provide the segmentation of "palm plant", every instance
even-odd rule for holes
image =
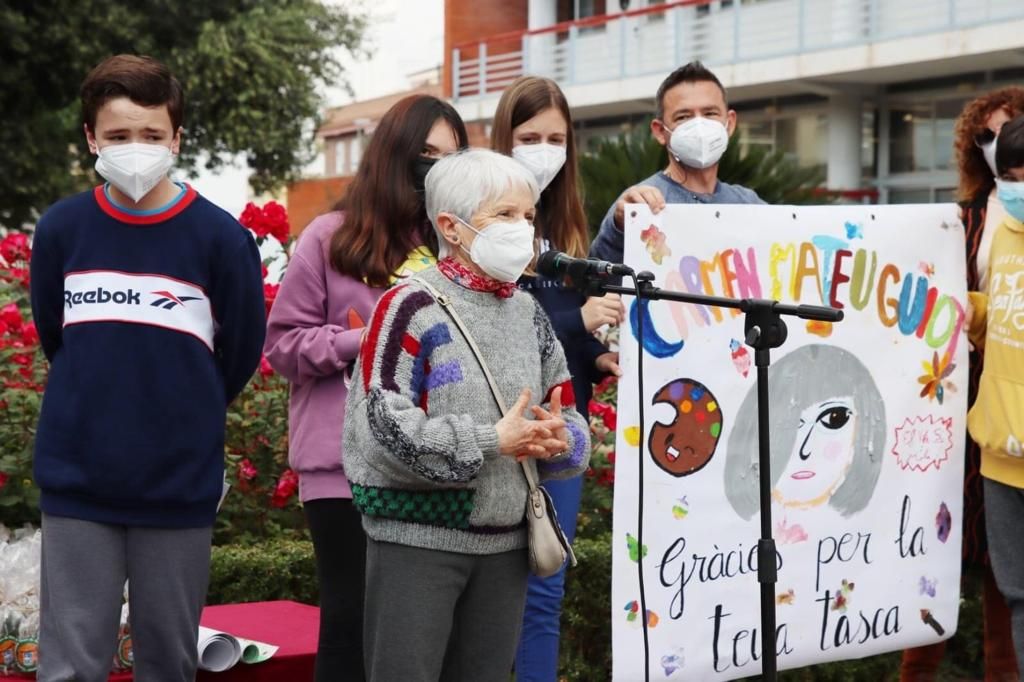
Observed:
[[[602,140],[592,152],[580,157],[580,174],[584,189],[584,201],[588,222],[595,231],[609,208],[626,188],[643,180],[666,166],[665,149],[652,137],[647,126],[639,126],[617,137]],[[819,168],[802,168],[779,151],[772,152],[762,147],[752,146],[742,153],[741,146],[734,141],[727,149],[720,162],[719,177],[724,182],[742,185],[755,191],[768,204],[806,204],[827,202],[830,197],[819,190],[825,175]]]

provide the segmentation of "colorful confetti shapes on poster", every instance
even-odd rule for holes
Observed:
[[[627,612],[626,617],[627,622],[634,623],[638,622],[639,610],[639,603],[635,600],[627,603],[624,609]],[[657,626],[660,621],[660,619],[654,611],[647,609],[647,624],[648,628],[653,628]]]

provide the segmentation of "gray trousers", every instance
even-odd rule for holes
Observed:
[[[42,525],[39,666],[36,678],[42,682],[106,682],[115,653],[124,581],[130,580],[130,621],[134,659],[134,679],[144,682],[185,682],[194,680],[197,662],[197,628],[208,585],[210,549],[212,528],[180,529],[142,528],[111,525],[43,514]]]
[[[368,538],[364,626],[364,645],[367,681],[372,682],[435,682],[439,680],[471,682],[508,682],[515,657],[525,600],[528,566],[526,549],[491,555],[469,555],[377,542]]]
[[[1024,678],[1024,534],[1020,524],[1024,516],[1024,490],[985,478],[984,491],[985,519],[990,560],[998,588],[1005,598],[1010,609],[1014,647],[1020,674]]]

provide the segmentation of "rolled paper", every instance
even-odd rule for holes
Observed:
[[[242,651],[237,639],[229,635],[200,626],[198,640],[198,665],[200,669],[215,672],[222,672],[234,666],[240,660]]]

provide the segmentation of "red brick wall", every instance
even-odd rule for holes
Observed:
[[[302,180],[289,185],[287,193],[287,207],[292,234],[297,235],[317,216],[330,211],[343,196],[352,178],[348,177],[331,177],[327,178]]]
[[[444,39],[445,52],[442,79],[445,97],[452,97],[451,74],[452,47],[465,42],[485,41],[491,35],[526,29],[528,25],[528,0],[445,0]],[[502,44],[488,45],[488,54],[496,54],[521,48],[521,44],[514,42],[507,42]],[[476,49],[464,52],[464,58],[476,58]]]
[[[484,122],[472,122],[466,124],[469,147],[477,147],[490,148],[490,138],[487,132],[486,127]]]

